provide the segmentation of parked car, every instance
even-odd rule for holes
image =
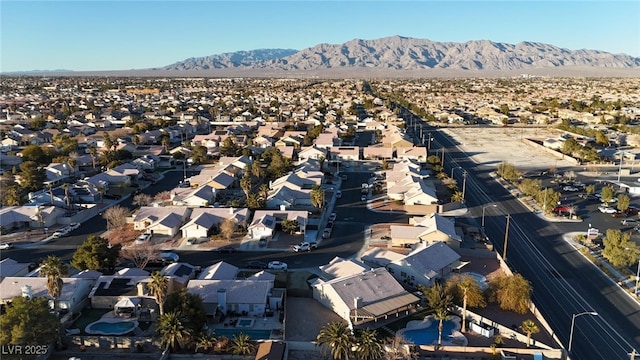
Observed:
[[[577,196],[585,200],[589,200],[591,201],[596,200],[599,198],[592,194],[581,193],[583,194],[580,194]]]
[[[560,205],[562,206],[556,206],[553,210],[554,213],[566,213],[570,212],[571,208],[570,206]]]
[[[364,193],[361,197],[361,201],[367,201],[367,195],[364,195]]]
[[[571,192],[575,192],[580,190],[576,187],[572,186],[564,186],[563,189],[563,191]]]
[[[74,222],[72,223],[70,223],[69,226],[71,230],[75,230],[79,228],[81,225],[80,223]]]
[[[620,211],[616,211],[616,212],[611,214],[613,218],[625,218],[629,215],[627,213]]]
[[[636,208],[637,207],[630,206],[626,211],[627,214],[632,215],[637,215],[640,211],[640,209]]]
[[[337,214],[334,212],[330,214],[328,219],[330,222],[334,222],[336,220]]]
[[[341,198],[342,197],[342,193],[339,189],[336,193],[336,197],[339,198]]]
[[[225,246],[217,249],[217,252],[220,253],[234,253],[236,250],[237,249],[231,246]]]
[[[163,252],[159,254],[159,258],[161,261],[170,263],[174,263],[179,261],[179,255],[175,253],[171,252]]]
[[[602,205],[598,207],[598,209],[601,213],[605,213],[612,214],[617,212],[614,208],[607,206]]]
[[[277,270],[285,270],[285,272],[288,268],[288,266],[286,263],[279,261],[272,261],[268,263],[268,269]]]
[[[260,270],[268,268],[267,267],[267,263],[260,261],[249,261],[245,266],[245,268],[252,269],[260,269]]]
[[[141,244],[147,241],[151,238],[151,233],[143,233],[137,237],[134,243],[137,244]]]
[[[0,243],[0,250],[7,250],[12,248],[14,244],[6,242],[4,243]]]
[[[67,235],[67,232],[61,229],[62,230],[55,231],[52,235],[53,238],[59,238],[63,237]]]
[[[621,225],[627,226],[628,225],[634,225],[638,223],[638,219],[630,218],[626,218],[622,220],[621,221]]]
[[[317,243],[313,242],[303,242],[293,246],[293,250],[296,252],[305,251],[310,251],[317,248]]]
[[[332,230],[331,228],[325,228],[323,231],[322,238],[326,239],[330,238]]]

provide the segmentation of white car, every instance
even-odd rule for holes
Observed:
[[[608,206],[599,206],[598,209],[601,213],[612,214],[617,212],[616,209],[613,208]]]
[[[60,230],[56,231],[52,234],[53,239],[54,238],[60,238],[67,235],[67,231],[66,231],[63,229]]]
[[[335,222],[337,216],[335,212],[334,212],[329,215],[328,221],[333,222]]]
[[[0,243],[0,250],[7,250],[13,247],[13,244],[11,243]]]
[[[149,233],[144,233],[140,235],[136,238],[135,243],[137,244],[141,244],[147,241],[151,238],[151,234]]]
[[[69,226],[71,230],[75,230],[79,228],[81,225],[80,223],[74,222],[72,223],[70,223]]]
[[[367,201],[367,195],[362,195],[361,197],[361,201]]]
[[[325,228],[323,231],[322,238],[327,239],[331,237],[331,232],[332,232],[331,228]]]
[[[306,251],[310,251],[317,248],[317,243],[313,242],[309,243],[310,242],[303,242],[293,246],[293,250],[296,252]]]
[[[574,192],[579,191],[579,189],[573,186],[565,186],[564,188],[563,186],[563,191]]]
[[[622,220],[621,221],[621,225],[625,225],[623,226],[630,225],[634,225],[638,223],[640,221],[637,219],[631,218],[627,218]]]
[[[268,269],[277,270],[285,270],[285,272],[288,268],[288,266],[286,263],[278,261],[272,261],[268,263]]]

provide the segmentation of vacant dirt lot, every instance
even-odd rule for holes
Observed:
[[[496,166],[502,162],[507,162],[519,169],[547,169],[552,166],[560,168],[574,165],[545,151],[523,142],[522,139],[527,138],[544,139],[559,136],[558,132],[542,128],[509,127],[503,128],[471,127],[446,128],[442,130],[459,143],[461,147],[476,163],[489,166]]]

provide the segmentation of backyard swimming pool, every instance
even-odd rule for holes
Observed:
[[[420,329],[408,330],[404,331],[402,334],[406,339],[416,345],[429,345],[437,343],[438,335],[438,322],[434,320],[429,327]],[[443,323],[442,340],[446,341],[456,328],[457,324],[454,322],[446,319]]]
[[[92,323],[86,326],[85,332],[89,334],[110,335],[123,335],[134,330],[138,325],[137,321],[125,321],[109,322],[100,320]]]

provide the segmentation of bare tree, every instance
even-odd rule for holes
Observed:
[[[113,229],[118,228],[122,226],[126,223],[126,217],[129,216],[129,210],[123,207],[119,206],[114,206],[110,208],[103,212],[103,217],[107,222],[107,228],[109,231]]]
[[[171,200],[171,192],[169,191],[165,191],[163,192],[157,193],[154,198],[155,203],[156,202],[158,202],[162,205],[164,205],[166,202]]]
[[[396,336],[389,338],[384,342],[383,360],[416,360],[418,357],[417,353],[411,351],[411,343],[401,335],[396,335]]]
[[[235,232],[236,228],[236,222],[234,218],[228,218],[222,222],[220,226],[220,230],[221,234],[225,239],[230,240]]]
[[[132,261],[137,268],[144,269],[150,261],[158,258],[160,251],[148,243],[144,244],[136,245],[122,248],[120,252],[120,256],[122,259]]]
[[[141,206],[147,206],[152,203],[153,199],[154,198],[150,195],[143,193],[142,193],[135,195],[133,198],[132,204],[134,205]]]

